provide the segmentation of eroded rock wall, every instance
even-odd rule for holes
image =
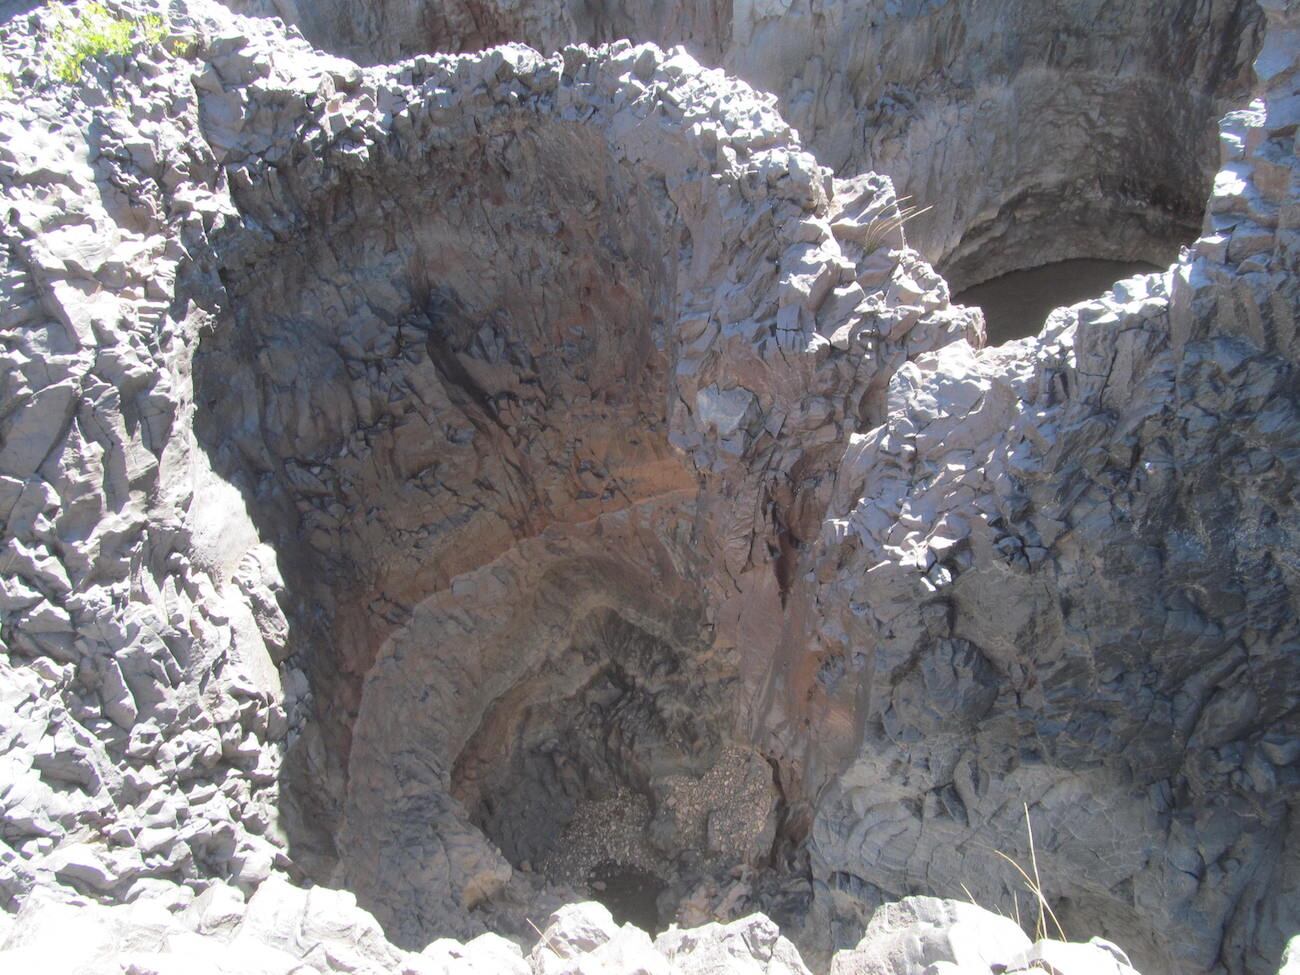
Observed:
[[[556,667],[578,687],[590,679],[572,653],[586,613],[606,610],[677,650],[680,690],[661,686],[655,665],[638,664],[630,703],[651,709],[610,727],[634,741],[612,753],[628,782],[665,801],[666,776],[707,773],[729,744],[754,746],[743,702],[762,691],[779,629],[752,643],[736,628],[750,603],[778,616],[791,567],[792,531],[808,531],[816,501],[783,515],[784,497],[828,474],[829,451],[907,357],[979,331],[976,315],[947,308],[944,284],[913,254],[866,238],[873,219],[895,212],[887,183],[863,179],[833,208],[830,177],[799,146],[767,100],[682,56],[621,44],[596,56],[574,49],[548,61],[517,47],[476,60],[425,59],[319,101],[312,116],[283,123],[291,154],[271,168],[259,155],[226,156],[246,231],[215,242],[235,321],[197,351],[201,435],[285,552],[294,627],[314,691],[326,700],[289,767],[309,808],[306,847],[327,851],[337,831],[337,875],[409,945],[447,931],[448,918],[502,892],[513,873],[448,793],[455,764],[483,721],[512,723],[553,694],[536,676]],[[241,135],[286,94],[265,85],[245,103],[222,91],[209,111]],[[585,753],[567,804],[607,788]],[[474,807],[485,800],[464,770],[510,754],[491,752],[462,767],[456,790]],[[693,714],[697,729],[670,718],[674,709]],[[217,115],[233,100],[241,116]],[[871,355],[845,355],[853,341]]]
[[[1250,62],[1257,48],[1260,14],[1255,3],[980,3],[919,1],[899,3],[785,5],[778,11],[754,12],[742,31],[738,17],[727,66],[762,89],[781,92],[787,117],[810,140],[822,162],[843,174],[871,169],[891,177],[900,195],[929,210],[908,222],[909,242],[940,268],[956,291],[1013,269],[1079,256],[1139,259],[1167,265],[1194,235],[1217,161],[1213,148],[1217,118],[1248,95]]]
[[[1275,168],[1282,154],[1294,159],[1293,69],[1261,58],[1264,100],[1224,121],[1222,169],[1199,242],[1169,273],[1123,282],[1107,298],[1055,313],[1039,339],[977,353],[958,343],[899,370],[890,386],[889,420],[849,448],[815,563],[834,564],[841,583],[816,587],[822,633],[838,669],[860,674],[834,690],[864,727],[860,754],[824,798],[814,843],[829,885],[853,903],[882,868],[892,879],[889,896],[946,874],[956,883],[987,875],[1030,809],[1046,885],[1070,879],[1059,895],[1062,919],[1132,945],[1139,967],[1179,970],[1267,968],[1290,934],[1277,906],[1296,888],[1293,742],[1296,731],[1292,498],[1295,292],[1294,162]],[[1265,51],[1294,44],[1295,14],[1277,5]],[[873,870],[859,873],[849,865],[864,851]]]
[[[512,0],[471,0],[467,2],[432,3],[425,0],[385,0],[361,5],[334,0],[312,3],[301,0],[234,0],[226,5],[236,12],[253,16],[278,17],[301,32],[315,47],[367,64],[389,63],[420,54],[474,52],[500,43],[523,42],[546,54],[573,43],[603,44],[623,39],[655,42],[665,47],[688,42],[693,53],[711,63],[717,63],[731,34],[732,4],[727,0],[615,0],[611,3],[588,0],[547,0],[525,4]]]
[[[160,882],[226,874],[251,891],[274,866],[351,885],[405,943],[469,928],[463,911],[502,889],[513,873],[450,794],[456,758],[496,700],[564,655],[576,599],[692,654],[715,653],[701,741],[684,745],[653,737],[672,695],[625,728],[647,732],[628,754],[657,776],[704,775],[729,747],[754,748],[742,705],[761,690],[775,632],[748,646],[738,631],[737,575],[759,581],[747,601],[778,606],[789,583],[791,537],[816,511],[781,513],[784,468],[823,474],[830,450],[907,357],[979,331],[977,315],[947,309],[944,286],[890,230],[867,242],[872,221],[894,212],[887,183],[862,179],[833,210],[830,181],[763,97],[688,58],[625,45],[544,60],[518,47],[475,59],[436,58],[368,75],[263,29],[235,31],[220,8],[195,8],[171,24],[180,58],[102,64],[75,94],[44,79],[34,47],[51,27],[37,15],[9,34],[12,53],[38,96],[7,109],[50,136],[14,158],[14,278],[14,349],[14,403],[55,396],[49,365],[62,364],[69,394],[89,368],[117,368],[118,359],[91,345],[97,328],[114,328],[138,360],[102,406],[119,439],[65,455],[60,444],[83,429],[55,409],[12,412],[5,439],[17,498],[64,476],[105,487],[77,506],[54,487],[6,522],[18,563],[6,633],[20,667],[12,683],[31,728],[14,740],[25,788],[13,795],[11,896],[53,880],[116,899]],[[114,505],[134,515],[124,564],[62,568],[80,531],[105,530]],[[37,741],[78,734],[112,777],[76,772],[91,759],[37,760]],[[150,242],[171,264],[104,262],[121,226]],[[403,789],[423,812],[429,856],[418,855]],[[85,804],[54,801],[48,782],[77,782]],[[103,630],[112,604],[124,629]],[[99,653],[84,634],[108,632]],[[639,612],[635,593],[659,593]],[[873,355],[844,355],[855,340]]]
[[[873,171],[890,176],[899,194],[921,211],[909,223],[909,242],[943,272],[956,291],[1016,269],[1077,257],[1140,260],[1167,266],[1194,237],[1218,162],[1214,148],[1217,119],[1246,99],[1263,20],[1255,0],[1163,0],[1133,4],[943,0],[821,2],[589,3],[561,0],[538,4],[386,2],[371,4],[261,0],[235,7],[251,13],[278,13],[322,47],[370,63],[431,51],[468,51],[515,39],[547,52],[568,43],[601,43],[625,37],[670,46],[682,43],[702,62],[719,66],[780,98],[781,111],[819,157],[841,176]]]
[[[1270,1],[1255,104],[1225,122],[1223,163],[1196,247],[1175,267],[1055,316],[1040,338],[983,352],[979,313],[951,306],[947,284],[904,239],[894,187],[874,173],[836,181],[764,95],[689,56],[625,42],[546,57],[518,46],[363,70],[213,4],[171,11],[168,49],[95,64],[79,86],[55,85],[40,56],[48,13],[12,21],[2,43],[27,98],[0,100],[5,136],[3,506],[4,788],[0,880],[9,913],[38,896],[147,901],[178,911],[197,890],[277,891],[278,873],[348,888],[405,949],[490,928],[524,937],[529,915],[585,893],[547,871],[544,835],[628,789],[649,823],[634,866],[660,859],[670,907],[696,919],[773,909],[820,971],[833,948],[856,946],[875,907],[920,889],[1013,910],[1024,887],[995,849],[1026,859],[1029,817],[1048,895],[1069,933],[1112,936],[1145,971],[1270,971],[1296,924],[1293,508],[1296,179],[1296,9]],[[1235,79],[1248,32],[1209,4],[1191,62]],[[740,781],[762,815],[737,817],[713,783]],[[750,27],[801,13],[746,13]]]

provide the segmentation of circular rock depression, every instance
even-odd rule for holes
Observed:
[[[751,8],[734,19],[722,64],[759,88],[780,94],[785,115],[804,135],[822,163],[845,175],[872,170],[891,177],[900,196],[920,210],[908,223],[908,241],[936,266],[956,292],[1013,270],[1081,257],[1169,264],[1196,235],[1217,165],[1217,119],[1245,102],[1251,89],[1251,64],[1261,42],[1261,13],[1254,0],[1156,0],[1127,4],[1059,0],[1030,4],[1007,0],[858,0],[811,11],[798,4]]]
[[[674,321],[676,250],[663,238],[664,187],[617,162],[597,129],[553,120],[524,125],[516,118],[426,154],[348,173],[326,194],[305,191],[300,225],[275,243],[230,249],[224,274],[235,320],[207,337],[196,354],[197,429],[218,470],[240,487],[263,536],[276,547],[292,605],[290,646],[310,678],[313,721],[288,760],[286,810],[295,864],[315,878],[351,888],[398,942],[418,947],[440,934],[465,933],[465,910],[508,905],[494,925],[508,928],[558,889],[609,896],[627,916],[667,920],[698,882],[765,859],[772,846],[780,794],[766,760],[731,739],[737,660],[709,652],[711,630],[697,577],[693,515],[696,483],[667,443],[667,321]],[[623,888],[638,876],[663,897],[628,898]]]
[[[314,44],[371,63],[433,51],[470,51],[514,39],[550,52],[567,43],[598,43],[619,38],[685,46],[704,63],[718,65],[780,98],[782,111],[824,163],[843,175],[873,171],[888,175],[917,212],[908,223],[908,241],[942,273],[955,293],[1019,270],[1057,264],[1064,304],[1072,278],[1087,268],[1062,262],[1092,260],[1168,266],[1197,235],[1217,165],[1217,121],[1249,97],[1252,62],[1261,42],[1262,17],[1255,0],[1148,0],[1132,4],[953,0],[850,0],[832,5],[756,4],[738,7],[725,0],[670,0],[648,4],[556,0],[519,7],[496,0],[435,4],[413,0],[390,0],[377,4],[277,4],[274,11],[295,19]],[[240,9],[271,13],[264,0],[243,0]],[[1040,320],[1012,329],[1016,335],[1035,333]]]
[[[888,13],[874,3],[865,16],[870,29],[819,54],[828,78],[805,96],[807,109],[792,118],[822,151],[822,161],[848,171],[872,169],[888,175],[917,211],[907,225],[908,241],[932,262],[958,296],[972,286],[1021,270],[1055,264],[1062,305],[1078,298],[1069,287],[1089,267],[1061,262],[1093,260],[1168,266],[1197,235],[1218,162],[1217,122],[1224,113],[1245,103],[1251,86],[1250,66],[1260,44],[1260,13],[1253,0],[1189,3],[1184,0],[1153,0],[1136,4],[969,2],[904,4]],[[831,110],[838,102],[856,106],[850,123]],[[1036,334],[1042,317],[1020,326],[1018,334]]]

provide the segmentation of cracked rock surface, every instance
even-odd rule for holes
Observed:
[[[282,17],[324,49],[371,64],[433,51],[465,52],[512,40],[550,51],[566,43],[604,43],[627,37],[668,47],[682,43],[695,57],[777,95],[783,116],[798,128],[821,162],[844,176],[872,170],[891,177],[899,194],[922,211],[909,224],[909,243],[944,272],[955,292],[1021,267],[1079,257],[1139,260],[1167,266],[1195,235],[1218,163],[1213,149],[1219,117],[1249,100],[1250,70],[1264,27],[1260,5],[1240,0],[1151,0],[1130,4],[1051,0],[1030,4],[1009,0],[734,0],[657,0],[653,2],[561,0],[519,3],[508,0],[377,0],[362,4],[339,0],[234,0],[236,10]]]
[[[56,10],[21,5],[0,30],[7,93],[0,114],[0,968],[108,972],[1022,972],[1273,973],[1300,926],[1300,722],[1297,317],[1300,312],[1300,9],[1294,1],[1041,5],[1030,13],[975,3],[695,4],[232,4],[113,5],[116,16],[166,15],[161,42],[89,61],[75,84],[50,75]],[[986,349],[980,312],[954,305],[936,263],[964,283],[1079,252],[1169,265],[1051,316],[1039,336]],[[1025,934],[1038,905],[1005,855],[1034,870],[1058,928]],[[591,902],[631,887],[649,932]],[[907,194],[936,209],[907,221]],[[1203,136],[1225,110],[1213,156]]]

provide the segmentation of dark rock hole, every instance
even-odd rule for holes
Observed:
[[[658,933],[666,926],[661,922],[658,901],[659,897],[666,889],[665,881],[649,871],[611,861],[603,861],[589,872],[588,885],[597,897],[609,910],[618,924],[631,923],[653,934]]]

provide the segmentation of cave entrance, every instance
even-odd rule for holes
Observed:
[[[475,824],[518,870],[604,903],[619,922],[631,921],[653,932],[678,919],[679,907],[703,889],[767,862],[775,838],[780,795],[769,764],[755,751],[729,741],[735,678],[730,668],[717,668],[703,641],[683,641],[643,620],[631,620],[610,608],[600,608],[575,623],[570,645],[547,665],[536,670],[494,701],[453,765],[452,792]]]
[[[651,872],[605,860],[596,866],[588,875],[588,882],[598,898],[609,910],[618,924],[631,923],[648,932],[658,934],[666,925],[662,922],[658,901],[665,889],[663,881]]]
[[[1131,276],[1158,272],[1162,269],[1148,262],[1079,258],[1011,272],[969,288],[954,297],[955,303],[980,307],[984,311],[988,345],[995,346],[1038,334],[1050,312],[1056,308],[1070,305],[1102,294],[1115,282]]]

